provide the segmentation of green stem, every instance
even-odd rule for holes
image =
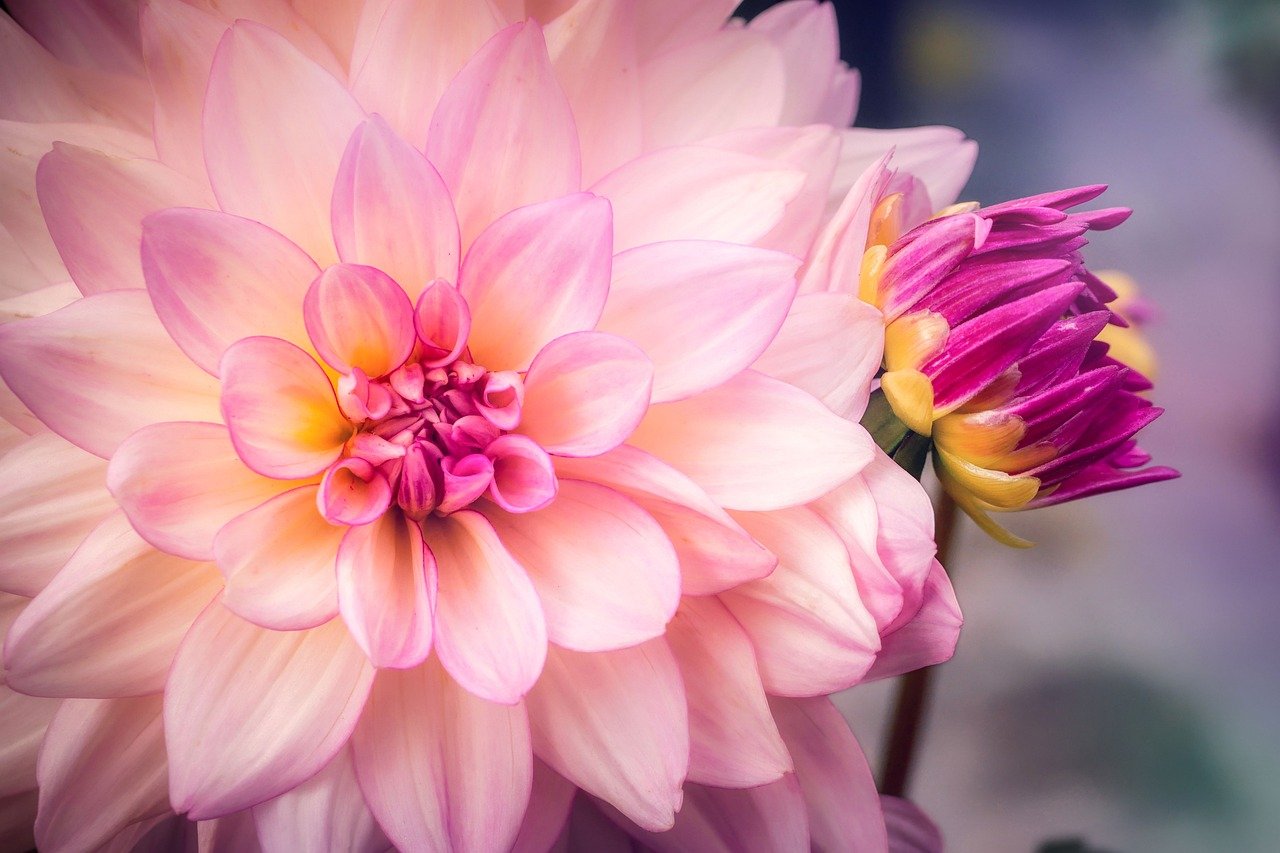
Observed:
[[[907,674],[900,679],[890,730],[886,743],[885,755],[879,788],[882,794],[903,797],[907,794],[913,762],[920,742],[934,667],[925,667]],[[941,492],[936,508],[937,559],[950,570],[950,554],[958,517],[955,503],[946,492]]]

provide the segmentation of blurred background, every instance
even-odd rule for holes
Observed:
[[[1280,844],[1280,381],[1280,2],[1148,0],[1030,3],[1007,0],[837,2],[845,59],[864,73],[859,126],[954,125],[979,142],[981,156],[964,197],[989,203],[1061,187],[1105,181],[1112,187],[1102,203],[1134,207],[1136,215],[1120,230],[1098,235],[1086,253],[1090,268],[1127,270],[1161,310],[1149,334],[1162,359],[1154,400],[1169,410],[1142,441],[1158,462],[1181,468],[1184,479],[1009,518],[1009,527],[1040,544],[1028,553],[1004,549],[965,523],[950,567],[967,621],[956,657],[938,673],[911,795],[938,821],[955,853],[1051,850],[1272,853]],[[893,685],[858,687],[838,699],[877,768]]]

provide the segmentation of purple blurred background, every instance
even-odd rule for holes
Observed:
[[[1098,2],[1034,4],[995,0],[955,2],[837,3],[847,59],[864,70],[864,102],[858,125],[951,124],[978,140],[982,154],[965,197],[989,203],[1065,186],[1107,181],[1106,204],[1132,206],[1136,215],[1120,230],[1098,236],[1086,253],[1091,268],[1127,270],[1161,310],[1150,336],[1162,359],[1154,400],[1169,410],[1144,436],[1157,461],[1183,470],[1183,480],[1011,518],[1010,527],[1040,544],[1030,552],[1005,550],[966,524],[951,568],[967,621],[958,654],[938,678],[912,795],[937,819],[955,853],[1033,851],[1046,841],[1078,839],[1097,851],[1276,851],[1280,845],[1280,468],[1277,455],[1280,372],[1280,4],[1272,2]],[[839,700],[877,765],[892,685],[857,687]]]

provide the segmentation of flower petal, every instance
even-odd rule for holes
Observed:
[[[644,115],[645,148],[651,150],[692,142],[739,128],[778,125],[786,93],[785,69],[779,52],[767,37],[740,27],[726,27],[721,30],[660,54],[641,66],[641,92]]]
[[[252,470],[269,477],[294,479],[317,474],[339,457],[352,428],[339,411],[333,388],[323,369],[304,350],[278,338],[256,337],[241,340],[227,349],[218,367],[222,380],[221,408],[237,453]]]
[[[563,776],[590,793],[605,799],[642,827],[658,831],[671,827],[682,800],[682,786],[689,759],[689,731],[684,689],[676,663],[665,641],[657,638],[637,647],[602,653],[582,653],[551,647],[542,677],[527,698],[535,753]]]
[[[385,3],[364,3],[361,30],[370,36],[358,40],[352,59],[352,92],[368,112],[380,114],[412,148],[421,149],[427,140],[429,124],[440,98],[462,67],[504,23],[490,2],[457,3],[452,0],[391,0]]]
[[[101,459],[85,452],[56,435],[45,432],[24,439],[21,444],[0,456],[0,550],[4,555],[0,568],[0,590],[33,597],[50,581],[85,536],[115,507],[104,481],[107,467]]]
[[[629,161],[590,186],[592,192],[609,199],[614,209],[615,251],[620,252],[650,243],[684,240],[701,240],[750,244],[769,233],[781,219],[788,203],[792,201],[804,185],[804,173],[784,163],[709,147],[685,146],[660,150]]]
[[[310,346],[300,311],[307,288],[321,271],[310,257],[287,238],[259,222],[212,210],[168,209],[148,217],[142,226],[142,267],[153,305],[163,324],[189,358],[216,376],[220,358],[228,347],[242,338],[259,335],[278,337],[304,347]]]
[[[155,160],[113,157],[93,149],[56,143],[52,152],[42,157],[35,180],[45,222],[71,277],[84,294],[144,286],[138,251],[144,217],[161,209],[183,205],[213,205],[208,191]]]
[[[793,385],[820,399],[834,412],[853,421],[859,420],[866,406],[874,376],[880,366],[883,350],[883,319],[878,311],[852,294],[836,293],[808,293],[797,297],[776,337],[752,368]]]
[[[206,163],[213,190],[223,210],[263,222],[293,240],[323,266],[337,260],[331,232],[330,211],[334,180],[350,135],[363,118],[363,112],[341,84],[272,29],[242,19],[225,33],[215,55],[204,102],[203,139]]]
[[[561,647],[589,652],[627,647],[661,635],[679,603],[680,585],[676,554],[663,531],[652,518],[628,498],[602,485],[564,479],[554,502],[538,512],[518,515],[494,511],[486,514],[512,557],[527,570],[545,611],[549,639]]]
[[[687,400],[653,405],[630,442],[666,461],[695,480],[719,503],[733,509],[764,510],[797,505],[821,496],[855,474],[872,459],[873,444],[863,428],[836,415],[811,396],[788,384],[748,370],[714,389]]]
[[[316,509],[316,486],[305,486],[284,492],[232,519],[218,531],[212,547],[220,570],[227,581],[222,604],[241,617],[262,627],[278,630],[295,630],[319,626],[338,614],[338,597],[335,564],[338,547],[347,528],[327,524]]]
[[[555,78],[538,23],[528,21],[508,26],[486,42],[465,65],[443,93],[432,117],[425,153],[439,171],[454,197],[464,248],[489,224],[515,208],[573,193],[580,188],[580,159],[577,134],[568,100]]]
[[[129,290],[89,296],[53,313],[0,326],[0,372],[11,389],[50,429],[77,445],[104,458],[109,458],[123,439],[142,426],[163,421],[219,421],[216,381],[193,364],[179,351],[157,319],[145,291]]]
[[[132,434],[114,454],[106,474],[106,485],[141,536],[158,549],[192,560],[213,560],[215,535],[226,522],[289,488],[292,483],[266,478],[248,469],[235,453],[227,428],[219,424],[172,422],[147,426]]]
[[[765,686],[770,694],[800,696],[831,693],[859,682],[873,663],[880,644],[875,622],[862,603],[852,576],[848,553],[836,533],[807,507],[764,513],[737,513],[737,521],[779,557],[779,566],[767,577],[725,592],[721,598],[752,639]]]
[[[269,800],[305,781],[325,766],[346,742],[356,724],[372,682],[374,671],[339,619],[310,630],[284,632],[262,629],[236,616],[216,600],[195,621],[177,652],[165,691],[165,731],[170,764],[170,797],[174,810],[196,820],[223,815]]]
[[[168,812],[167,767],[162,716],[162,697],[157,694],[135,698],[113,699],[71,699],[62,703],[51,723],[42,748],[38,768],[41,789],[40,806],[36,822],[36,840],[43,849],[99,850],[127,825]]]
[[[886,843],[879,799],[867,760],[847,723],[829,698],[791,699],[771,697],[770,707],[795,764],[796,772],[808,808],[810,832],[814,849],[831,850],[886,851]]]
[[[722,603],[711,597],[689,597],[684,599],[666,634],[683,676],[689,703],[690,749],[689,781],[731,788],[753,787],[774,782],[792,769],[791,762],[769,710],[750,638]]]
[[[927,815],[918,806],[907,800],[890,796],[881,796],[881,806],[888,835],[891,853],[943,853],[945,846],[943,837],[939,829]]]
[[[966,139],[963,132],[949,127],[930,126],[889,130],[854,128],[842,130],[842,149],[833,188],[841,196],[868,167],[892,150],[894,168],[920,181],[927,191],[929,212],[939,210],[954,203],[968,180],[977,156],[977,143]]]
[[[564,829],[569,816],[577,790],[575,786],[536,757],[533,762],[532,791],[518,835],[511,849],[511,853],[544,853],[552,848]]]
[[[460,259],[458,227],[449,191],[431,163],[418,151],[396,135],[378,115],[358,126],[347,146],[338,173],[332,201],[332,226],[339,256],[346,262],[364,264],[383,270],[414,300],[427,284],[438,278],[456,283]],[[470,8],[481,4],[448,4],[444,6]],[[433,56],[438,52],[418,50],[419,55]],[[407,5],[397,0],[395,6]],[[414,80],[415,89],[422,82]]]
[[[546,655],[547,627],[538,598],[524,569],[515,562],[488,521],[474,511],[461,511],[442,519],[427,519],[422,527],[427,545],[436,557],[439,579],[435,647],[443,666],[458,683],[482,699],[505,704],[516,704],[538,678]]]
[[[701,241],[679,241],[645,245],[619,254],[614,261],[609,298],[598,328],[636,342],[654,361],[654,403],[680,399],[714,387],[748,367],[767,348],[782,325],[795,293],[797,260],[781,253],[730,244]]]
[[[597,332],[580,332],[559,337],[545,346],[532,361],[525,379],[525,390],[520,429],[550,453],[567,456],[594,456],[612,449],[625,441],[643,417],[648,405],[653,383],[653,365],[641,349],[623,337]]]
[[[592,329],[600,317],[608,292],[611,261],[611,216],[609,202],[585,192],[513,210],[487,228],[476,240],[463,262],[459,289],[472,310],[470,345],[477,361],[491,370],[527,369],[534,356],[550,341],[568,333]]]
[[[160,691],[178,644],[193,619],[217,593],[220,581],[212,565],[193,563],[156,551],[136,534],[123,513],[114,513],[90,533],[63,568],[13,623],[5,645],[5,678],[12,687],[34,695],[111,698]]]
[[[357,772],[370,807],[400,849],[477,851],[510,849],[520,825],[531,786],[532,760],[528,722],[523,704],[507,706],[481,700],[454,682],[434,658],[422,666],[408,671],[382,670],[378,675],[369,702],[353,740]]]
[[[288,792],[253,808],[254,823],[259,841],[265,850],[291,850],[300,853],[385,853],[392,845],[371,813],[357,781],[351,750],[345,747],[315,776]]]
[[[952,586],[941,564],[934,560],[923,593],[923,599],[917,612],[895,630],[883,638],[883,646],[868,676],[874,679],[896,676],[927,666],[935,665],[949,660],[954,653],[963,620]]]
[[[310,285],[304,301],[304,315],[307,331],[318,352],[331,367],[343,373],[351,373],[356,367],[371,377],[385,376],[405,362],[416,343],[413,306],[404,290],[385,273],[372,267],[346,263],[330,266]]]
[[[433,555],[425,552],[419,526],[398,512],[388,512],[372,523],[349,528],[340,545],[337,555],[338,601],[343,617],[355,640],[377,667],[409,668],[422,662],[430,652],[436,592],[436,569]]]
[[[584,459],[559,458],[556,462],[560,476],[600,483],[628,496],[653,517],[664,530],[678,555],[683,595],[709,595],[770,574],[778,560],[755,541],[716,503],[696,484],[683,474],[641,450],[625,445],[601,456]]]

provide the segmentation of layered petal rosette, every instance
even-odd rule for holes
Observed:
[[[204,849],[547,849],[580,795],[656,847],[729,839],[779,810],[779,844],[885,847],[885,825],[861,752],[824,694],[949,657],[960,615],[934,551],[929,502],[858,425],[883,353],[881,317],[852,293],[817,292],[803,282],[843,258],[860,176],[896,144],[902,179],[917,181],[937,207],[954,202],[974,152],[955,131],[851,132],[857,78],[839,61],[830,6],[785,2],[749,24],[725,24],[732,4],[448,2],[75,2],[12,4],[27,33],[3,18],[10,55],[0,65],[5,296],[15,300],[0,331],[1,415],[16,428],[0,480],[0,587],[12,604],[3,657],[24,747],[2,758],[21,815],[39,794],[34,837],[45,850],[198,846]],[[837,789],[859,804],[845,812],[813,802]]]

